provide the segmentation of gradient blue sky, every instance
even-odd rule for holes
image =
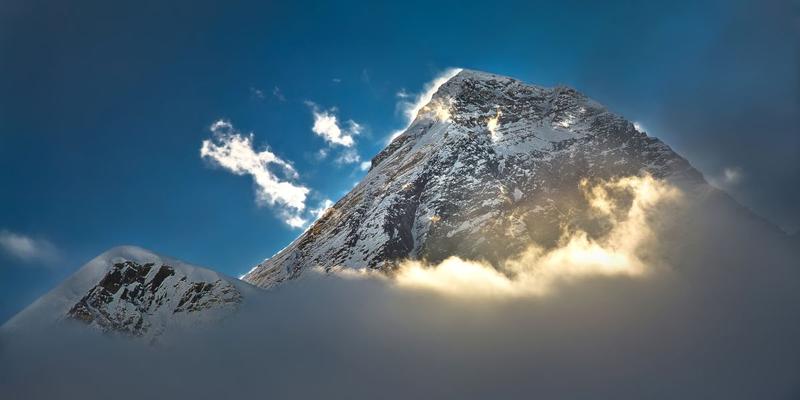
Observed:
[[[301,232],[284,224],[274,207],[256,205],[252,179],[215,167],[199,154],[212,122],[225,118],[244,133],[253,132],[256,150],[268,149],[297,169],[297,183],[310,188],[309,208],[326,198],[337,200],[364,175],[357,164],[335,163],[344,147],[329,145],[311,130],[313,119],[308,100],[364,127],[353,148],[366,161],[382,148],[388,135],[405,124],[397,92],[417,93],[446,67],[464,67],[508,75],[546,86],[565,84],[579,89],[664,140],[739,201],[789,232],[800,227],[800,142],[798,138],[798,8],[785,1],[637,2],[406,2],[391,4],[343,2],[180,2],[32,1],[10,0],[0,4],[0,220],[0,321],[4,321],[94,256],[115,245],[134,244],[237,276],[283,247]],[[325,160],[316,156],[320,149],[330,150]]]

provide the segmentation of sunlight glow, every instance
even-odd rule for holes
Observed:
[[[423,91],[415,97],[413,102],[406,101],[409,95],[404,96],[398,106],[402,111],[406,119],[406,126],[392,133],[389,137],[387,143],[390,143],[408,129],[422,108],[431,102],[434,95],[442,85],[463,70],[460,68],[449,68],[441,74],[425,85]]]
[[[496,131],[499,126],[499,118],[503,113],[498,109],[495,116],[489,118],[487,122],[487,128],[491,134],[491,141],[495,142],[499,141],[503,136]]]
[[[420,113],[424,115],[431,116],[442,122],[449,122],[451,117],[452,99],[440,100],[442,99],[438,99],[432,101],[425,106],[421,110],[420,108]]]
[[[394,280],[398,287],[436,292],[444,295],[468,298],[483,297],[501,298],[545,295],[552,292],[560,283],[571,280],[596,276],[642,276],[653,270],[652,266],[643,262],[641,256],[653,242],[653,232],[649,222],[663,203],[678,201],[681,193],[675,188],[650,176],[638,177],[629,177],[590,186],[587,180],[581,183],[586,198],[598,217],[606,218],[612,227],[608,234],[598,239],[592,239],[584,231],[565,231],[557,247],[547,250],[535,245],[505,263],[501,269],[506,273],[499,271],[489,264],[452,257],[437,265],[428,265],[419,261],[406,261],[399,268]],[[626,210],[618,199],[626,194],[633,198]]]

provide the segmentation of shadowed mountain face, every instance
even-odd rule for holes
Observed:
[[[442,85],[407,130],[373,158],[370,173],[316,223],[289,246],[251,270],[243,279],[264,288],[299,276],[309,267],[366,267],[390,271],[401,259],[412,258],[437,262],[454,255],[469,259],[482,259],[498,266],[533,243],[546,246],[555,244],[564,227],[578,227],[590,233],[600,233],[587,214],[588,206],[580,188],[580,181],[649,174],[694,192],[712,190],[694,168],[665,144],[635,129],[634,125],[573,89],[562,87],[544,88],[488,73],[464,70]]]

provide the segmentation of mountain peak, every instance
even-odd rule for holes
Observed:
[[[263,288],[300,276],[308,268],[352,267],[391,270],[399,260],[411,258],[438,262],[450,256],[486,260],[496,265],[533,243],[548,245],[557,240],[562,226],[577,217],[561,212],[564,207],[580,210],[587,207],[579,183],[586,178],[607,179],[646,173],[658,178],[681,180],[695,184],[705,184],[700,174],[662,142],[636,130],[633,124],[573,89],[564,87],[546,88],[527,84],[512,78],[474,70],[460,70],[440,86],[427,105],[421,108],[412,124],[372,159],[372,169],[358,185],[295,241],[273,257],[258,265],[242,278]]]

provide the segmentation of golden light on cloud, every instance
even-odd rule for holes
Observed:
[[[499,126],[499,118],[503,113],[498,109],[495,116],[489,118],[487,122],[487,128],[490,132],[492,141],[495,142],[499,141],[503,136],[496,131]]]
[[[431,114],[435,118],[440,121],[445,122],[450,121],[451,116],[451,112],[450,112],[452,100],[450,99],[445,100],[437,99],[432,101],[425,106],[420,110],[422,113]]]
[[[584,231],[565,231],[557,247],[550,249],[533,246],[503,264],[501,272],[488,264],[451,257],[436,265],[428,265],[423,262],[410,260],[401,264],[394,278],[396,285],[402,288],[431,291],[445,295],[468,298],[489,297],[499,298],[541,296],[550,293],[562,282],[589,277],[606,276],[643,276],[653,269],[641,259],[640,253],[653,243],[653,233],[648,220],[664,202],[675,202],[680,196],[680,192],[672,186],[648,176],[625,178],[591,185],[585,180],[581,185],[592,209],[598,217],[607,218],[612,227],[608,233],[600,238],[592,238]],[[620,196],[630,195],[630,203],[619,201]]]

